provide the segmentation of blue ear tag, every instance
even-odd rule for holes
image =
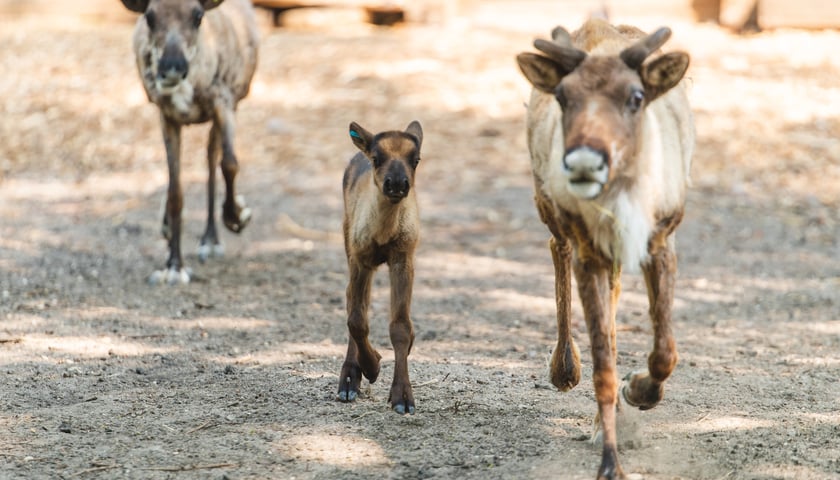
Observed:
[[[351,131],[349,133],[351,137],[357,138],[361,139],[361,138],[360,134],[353,130],[349,130]]]

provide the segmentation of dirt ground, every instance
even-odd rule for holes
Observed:
[[[524,106],[530,89],[512,59],[558,23],[574,28],[586,12],[561,10],[562,2],[482,2],[443,21],[388,29],[366,26],[353,11],[318,11],[293,14],[286,29],[273,29],[264,20],[261,61],[251,94],[238,111],[239,188],[254,209],[254,220],[241,236],[224,232],[228,256],[199,264],[195,251],[205,218],[205,127],[188,128],[184,144],[185,253],[195,281],[184,287],[150,287],[145,278],[166,260],[159,231],[166,172],[156,110],[143,95],[130,51],[131,22],[58,15],[0,17],[0,406],[0,479],[374,479],[591,479],[600,460],[600,449],[588,442],[595,408],[588,354],[580,386],[565,394],[548,383],[547,361],[556,337],[552,269],[545,228],[536,216],[524,130]],[[681,262],[675,305],[675,327],[681,360],[668,384],[664,402],[648,412],[628,412],[620,436],[623,467],[648,479],[840,479],[840,138],[839,33],[783,30],[739,37],[711,25],[643,16],[614,18],[650,29],[666,22],[675,32],[668,47],[691,52],[690,93],[697,120],[698,144],[685,220],[677,235]],[[342,170],[354,150],[345,130],[352,119],[374,131],[403,128],[415,118],[424,125],[425,139],[417,186],[423,220],[412,313],[418,338],[409,360],[418,408],[414,416],[397,416],[386,404],[394,364],[387,333],[387,274],[383,268],[377,275],[372,313],[372,341],[384,356],[382,374],[353,405],[336,401],[337,378],[347,341],[344,308],[346,268],[340,234]],[[620,374],[642,367],[652,340],[642,279],[626,274],[618,318]],[[575,298],[574,334],[583,353],[590,345]]]

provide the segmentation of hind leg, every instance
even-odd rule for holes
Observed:
[[[208,143],[207,156],[208,172],[207,195],[207,221],[205,231],[201,238],[198,253],[199,260],[203,262],[208,258],[212,256],[222,256],[224,252],[224,248],[219,239],[215,221],[215,202],[216,180],[216,169],[219,163],[222,143],[221,136],[221,129],[215,122],[211,128]]]

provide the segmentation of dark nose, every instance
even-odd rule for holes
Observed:
[[[383,191],[388,197],[397,198],[404,197],[409,193],[410,185],[408,178],[404,176],[399,176],[389,175],[385,177],[383,184]]]
[[[563,167],[570,173],[576,176],[589,176],[605,170],[609,165],[609,156],[607,152],[602,149],[594,148],[587,146],[581,146],[567,150],[563,158]]]
[[[161,79],[182,79],[186,77],[189,69],[188,63],[180,48],[175,45],[168,43],[165,47],[161,58],[158,65],[158,77]]]

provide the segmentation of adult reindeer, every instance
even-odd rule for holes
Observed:
[[[616,306],[620,291],[620,270],[642,268],[647,286],[654,337],[647,371],[629,374],[621,391],[626,404],[645,410],[653,407],[663,398],[663,384],[675,368],[677,357],[671,322],[676,266],[673,232],[682,219],[694,138],[693,118],[681,81],[690,61],[686,53],[668,53],[646,60],[669,39],[670,29],[662,28],[649,35],[631,27],[614,27],[602,21],[590,20],[571,36],[560,26],[553,31],[553,41],[537,39],[533,45],[544,54],[522,53],[517,58],[521,70],[534,87],[527,112],[527,134],[535,186],[535,202],[541,218],[552,234],[549,244],[555,266],[558,339],[550,364],[551,382],[562,391],[570,390],[580,380],[580,360],[570,327],[571,271],[575,275],[590,339],[599,426],[603,433],[603,451],[597,479],[625,478],[617,457],[616,416],[619,403],[616,367]]]
[[[168,241],[169,253],[165,269],[154,272],[148,280],[152,283],[188,283],[190,279],[181,254],[183,192],[180,183],[181,126],[212,121],[208,146],[208,220],[199,246],[199,257],[202,262],[209,256],[223,252],[215,224],[215,172],[220,158],[226,189],[222,217],[225,227],[236,233],[241,232],[251,219],[251,211],[236,193],[234,184],[239,168],[234,149],[234,114],[238,102],[247,95],[257,62],[258,34],[251,3],[246,0],[121,0],[130,11],[144,13],[135,26],[133,45],[141,81],[149,99],[159,108],[169,172],[169,181],[162,231]]]

